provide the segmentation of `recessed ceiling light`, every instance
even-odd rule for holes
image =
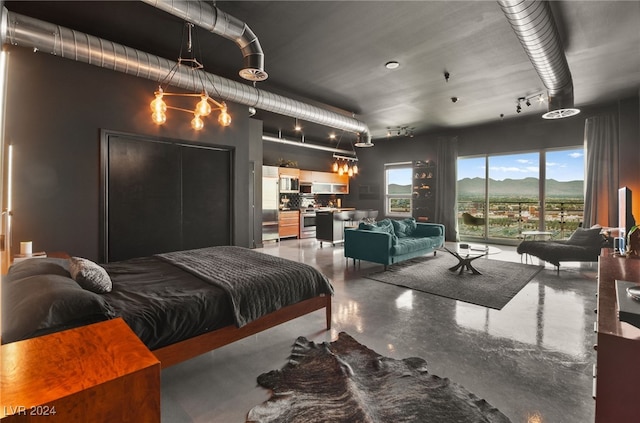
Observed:
[[[396,69],[400,66],[399,62],[395,61],[390,61],[386,63],[385,66],[388,69]]]

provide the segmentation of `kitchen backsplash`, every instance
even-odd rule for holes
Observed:
[[[325,206],[331,205],[335,206],[337,202],[337,197],[343,197],[331,194],[316,194],[312,196],[308,195],[303,195],[292,193],[280,194],[280,200],[279,204],[282,205],[283,203],[282,199],[285,198],[289,199],[288,204],[288,209],[294,209],[318,206]]]

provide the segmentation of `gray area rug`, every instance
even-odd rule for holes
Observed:
[[[301,337],[296,340],[288,363],[281,369],[262,374],[258,378],[259,385],[272,390],[271,398],[249,411],[246,422],[297,423],[360,423],[407,423],[510,423],[509,419],[497,409],[456,383],[429,373],[426,362],[420,358],[395,359],[382,356],[360,344],[345,332],[341,332],[335,342],[318,344]]]
[[[369,275],[366,278],[415,290],[491,308],[500,310],[538,273],[542,270],[544,266],[538,266],[488,259],[483,257],[473,261],[473,266],[483,275],[476,275],[466,271],[461,275],[448,269],[458,263],[457,259],[445,251],[441,251],[435,256],[431,255],[413,259],[389,266],[386,271]]]

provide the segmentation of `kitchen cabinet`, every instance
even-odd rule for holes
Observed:
[[[295,168],[279,167],[279,176],[289,176],[298,179],[300,175],[300,169]]]
[[[312,182],[315,183],[332,183],[334,180],[333,173],[329,172],[325,172],[313,171],[312,174]]]
[[[640,410],[640,404],[637,400],[638,394],[638,382],[640,378],[640,366],[637,361],[640,356],[640,328],[619,320],[615,282],[619,280],[640,283],[640,259],[627,258],[611,255],[611,250],[605,249],[599,258],[597,296],[598,300],[595,329],[597,333],[597,357],[594,371],[595,411],[595,422],[600,423],[637,421]]]
[[[298,237],[300,231],[300,227],[299,210],[282,210],[279,214],[279,238]]]
[[[309,170],[300,170],[300,172],[299,179],[301,183],[309,183],[313,182],[313,172]]]

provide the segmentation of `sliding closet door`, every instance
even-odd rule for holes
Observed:
[[[181,211],[180,148],[174,144],[111,136],[108,146],[108,260],[113,261],[170,251],[181,245]]]
[[[226,150],[218,150],[206,148],[186,147],[181,149],[182,159],[182,170],[183,242],[182,249],[189,249],[220,245],[229,245],[231,241],[231,185],[230,152]]]
[[[232,151],[224,149],[178,143],[139,136],[104,132],[102,139],[102,198],[104,203],[101,215],[102,236],[101,249],[101,260],[110,262],[151,255],[165,252],[232,244]]]

